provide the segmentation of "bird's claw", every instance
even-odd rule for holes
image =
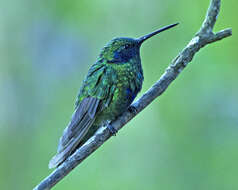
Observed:
[[[134,114],[138,113],[137,112],[137,108],[135,106],[131,105],[130,107],[129,105],[128,111]]]
[[[107,127],[110,132],[113,136],[116,136],[116,134],[118,131],[118,130],[114,128],[111,124],[108,124]]]

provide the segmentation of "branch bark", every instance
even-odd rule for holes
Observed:
[[[128,122],[132,119],[147,106],[156,98],[162,94],[167,88],[178,76],[193,58],[195,54],[203,47],[210,43],[212,43],[232,35],[232,29],[226,29],[213,34],[213,30],[220,8],[221,0],[211,0],[205,19],[201,27],[198,32],[187,45],[172,62],[171,64],[157,82],[145,93],[135,102],[131,105],[133,112],[129,111],[130,108],[122,115],[116,120],[111,124],[115,129],[119,130]],[[57,168],[47,177],[38,185],[33,190],[48,190],[50,189],[61,180],[72,170],[91,154],[98,148],[107,140],[111,137],[111,133],[109,131],[106,127],[101,127],[93,137],[92,137],[72,155],[62,164]]]

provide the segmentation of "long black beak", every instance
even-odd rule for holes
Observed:
[[[172,24],[161,28],[151,33],[141,37],[138,39],[137,39],[139,44],[141,45],[144,41],[159,33],[169,29],[179,24],[180,23],[174,23],[176,24]]]

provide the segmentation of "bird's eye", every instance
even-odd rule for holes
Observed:
[[[127,49],[131,46],[128,44],[127,43],[124,47],[126,48],[124,49]]]

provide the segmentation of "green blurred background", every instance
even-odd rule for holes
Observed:
[[[146,42],[141,49],[141,53],[145,79],[141,95],[157,80],[174,57],[178,54],[200,27],[209,4],[209,0],[198,0],[194,1],[182,0],[178,1],[170,0],[166,1],[158,0],[143,1],[139,0],[125,0],[115,1],[103,0],[97,1],[79,0],[53,0],[49,1],[15,0],[0,2],[0,144],[0,189],[14,189],[20,190],[31,189],[52,171],[47,168],[50,158],[55,154],[58,141],[73,112],[75,98],[81,83],[90,65],[94,63],[101,48],[112,38],[121,36],[136,37],[146,34],[162,26],[179,21],[180,25]],[[215,27],[216,31],[229,27],[233,29],[233,36],[204,48],[197,54],[192,62],[160,98],[156,100],[119,132],[117,136],[112,138],[74,170],[54,188],[58,190],[73,189],[117,190],[126,189],[201,190],[232,190],[238,189],[238,148],[238,80],[237,49],[238,39],[235,34],[238,27],[236,16],[237,11],[236,0],[223,1],[218,21]]]

